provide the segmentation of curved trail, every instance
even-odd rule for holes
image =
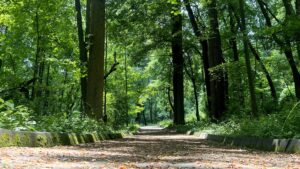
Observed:
[[[194,136],[172,134],[168,133],[160,128],[152,126],[153,127],[142,127],[139,135],[129,136],[123,139],[115,140],[102,141],[98,143],[67,147],[63,146],[59,146],[50,148],[20,148],[16,147],[0,148],[0,169],[5,168],[26,168],[31,169],[54,168],[62,169],[101,168],[185,168],[243,168],[247,169],[254,168],[279,168],[300,169],[300,155],[292,154],[281,154],[268,152],[252,151],[226,146],[200,139]]]

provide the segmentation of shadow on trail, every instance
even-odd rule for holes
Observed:
[[[151,127],[142,127],[139,133],[117,140],[108,140],[99,142],[92,144],[84,144],[76,146],[61,146],[46,148],[22,148],[18,147],[0,148],[0,164],[8,164],[12,166],[11,168],[24,168],[37,169],[44,168],[67,169],[79,169],[88,168],[97,169],[101,168],[110,169],[120,168],[120,166],[126,166],[122,168],[170,168],[174,169],[181,168],[202,168],[248,168],[300,168],[300,156],[296,154],[281,154],[268,152],[254,151],[249,151],[237,148],[226,146],[200,139],[195,136],[176,134],[158,127],[153,126]]]
[[[139,169],[151,165],[164,168],[172,167],[179,168],[196,168],[198,162],[205,163],[220,163],[218,164],[228,163],[228,159],[223,157],[230,155],[237,159],[250,158],[247,154],[248,152],[244,150],[234,149],[203,140],[196,138],[198,137],[177,134],[163,129],[146,129],[148,130],[142,129],[136,135],[127,137],[119,140],[104,141],[94,144],[88,144],[74,147],[78,149],[84,149],[94,153],[84,156],[59,156],[53,157],[66,162],[70,161],[101,162],[110,162],[123,164],[134,163]],[[99,152],[103,152],[100,154],[94,155]]]

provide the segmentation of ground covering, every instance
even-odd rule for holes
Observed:
[[[83,144],[76,146],[60,146],[49,148],[20,148],[14,147],[4,148],[0,148],[0,168],[63,168],[139,168],[273,168],[300,168],[300,154],[286,154],[260,151],[256,151],[227,146],[205,140],[202,140],[195,136],[191,136],[182,134],[175,134],[164,132],[159,129],[151,128],[145,129],[138,135],[128,136],[122,139],[114,140],[106,140],[91,144]]]

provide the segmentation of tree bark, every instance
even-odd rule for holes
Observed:
[[[300,19],[300,0],[296,0],[295,2],[296,10],[296,16],[298,19],[299,21]],[[300,59],[300,35],[299,35],[295,38],[298,38],[295,40],[297,40],[296,44],[297,46],[297,51],[299,61]]]
[[[39,27],[39,5],[38,3],[35,15],[35,23],[36,39],[37,37],[36,42],[36,48],[35,59],[34,68],[33,79],[37,79],[39,70],[39,66],[40,52],[41,51],[40,44],[40,39],[41,39]],[[32,87],[31,99],[34,100],[36,95],[36,90],[37,84],[36,86],[36,81],[34,81]]]
[[[233,4],[231,3],[229,3],[228,8],[229,17],[230,21],[230,26],[231,36],[229,40],[230,45],[232,50],[233,56],[233,60],[234,62],[238,62],[240,60],[239,57],[237,38],[238,30],[239,27],[238,22],[239,22],[238,19],[240,18],[235,19],[235,9]],[[236,82],[237,82],[236,86],[237,91],[237,95],[235,96],[238,100],[238,102],[242,105],[244,105],[244,95],[243,84],[242,75],[238,75],[236,78]]]
[[[123,57],[125,57],[124,61],[125,73],[125,97],[126,101],[125,99],[126,107],[126,111],[125,109],[126,113],[125,111],[126,115],[126,124],[128,127],[129,123],[129,114],[128,110],[129,112],[128,108],[129,104],[128,106],[128,76],[127,61],[127,52],[125,52],[125,56]]]
[[[171,96],[171,88],[169,85],[167,88],[168,101],[170,106],[172,110],[173,111],[169,111],[172,112],[174,115],[174,107]]]
[[[87,93],[87,77],[86,72],[88,59],[87,56],[87,51],[85,42],[84,37],[83,24],[82,20],[81,7],[80,0],[75,0],[75,7],[77,14],[77,24],[78,34],[79,46],[81,71],[80,86],[81,84],[81,98],[82,106],[81,108],[83,113],[86,114],[86,110],[87,96],[86,91]]]
[[[232,47],[233,57],[234,61],[239,61],[239,57],[238,48],[236,35],[238,32],[237,26],[234,24],[236,23],[234,19],[234,15],[232,10],[234,9],[230,8],[229,7],[228,13],[229,11],[230,21],[230,30],[232,35],[231,36],[229,42],[230,40],[231,49]]]
[[[90,49],[89,54],[90,52],[88,67],[88,71],[87,94],[87,105],[89,106],[88,113],[91,117],[93,117],[98,120],[101,120],[103,115],[103,102],[104,72],[104,57],[105,35],[105,0],[91,0],[90,23]]]
[[[209,68],[215,68],[222,65],[225,62],[223,56],[221,46],[221,39],[219,29],[218,16],[218,12],[216,4],[216,0],[211,0],[207,1],[209,25],[210,27],[210,31],[208,43],[208,54],[209,58],[208,60],[209,64]],[[209,98],[211,101],[211,116],[214,121],[219,121],[222,117],[224,113],[226,110],[226,97],[228,84],[227,79],[227,72],[221,68],[221,70],[215,70],[214,75],[215,73],[217,77],[211,78],[210,84],[211,94],[211,98]]]
[[[241,20],[241,29],[243,36],[243,41],[245,60],[247,73],[248,81],[248,86],[250,94],[251,108],[253,118],[258,116],[257,111],[257,104],[255,90],[255,81],[252,74],[250,57],[248,45],[247,40],[248,33],[247,32],[246,25],[246,21],[244,7],[244,0],[239,0],[239,4]]]
[[[197,78],[192,67],[192,60],[191,55],[190,57],[188,53],[187,55],[187,59],[186,57],[185,62],[188,62],[188,66],[187,64],[184,65],[185,71],[188,76],[190,79],[192,83],[194,96],[195,100],[195,105],[196,115],[195,113],[198,122],[199,120],[200,122],[199,106],[198,91],[196,79]],[[189,66],[190,70],[188,68]]]
[[[176,11],[174,15],[174,12],[171,17],[172,21],[172,43],[173,75],[173,84],[174,106],[174,124],[183,124],[185,123],[184,114],[184,92],[183,87],[184,89],[183,78],[183,56],[182,39],[183,41],[182,32],[182,15],[180,11],[181,9],[181,4],[180,0],[177,0],[177,4],[173,5],[173,9],[177,10]],[[180,14],[176,13],[180,12]]]
[[[184,0],[185,6],[188,13],[189,19],[191,23],[195,36],[198,38],[199,42],[202,47],[202,58],[201,56],[204,72],[205,84],[207,100],[207,109],[210,111],[211,106],[211,102],[210,98],[211,98],[210,79],[211,79],[209,72],[208,53],[208,40],[206,40],[201,32],[197,23],[192,9],[189,0]]]

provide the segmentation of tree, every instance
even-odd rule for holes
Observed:
[[[281,40],[276,33],[272,33],[271,35],[273,39],[282,50],[284,53],[288,62],[292,72],[295,89],[295,93],[297,98],[300,99],[300,74],[297,67],[294,59],[293,52],[291,45],[291,42],[287,36],[288,35],[284,35],[284,40]],[[262,0],[256,0],[259,6],[264,17],[265,21],[267,27],[272,28],[272,24],[271,19],[268,12],[267,4]],[[286,10],[288,16],[289,13],[289,12],[290,11]],[[285,7],[287,6],[289,5],[285,5]]]
[[[184,98],[183,75],[184,61],[183,57],[182,38],[183,40],[182,33],[182,15],[180,9],[181,11],[181,2],[178,0],[175,1],[177,2],[172,5],[174,10],[171,15],[172,25],[172,38],[171,43],[172,43],[173,75],[173,81],[174,109],[174,123],[177,124],[183,124],[185,123],[184,114]]]
[[[196,37],[198,38],[200,46],[202,47],[202,54],[201,56],[204,73],[205,82],[207,101],[208,101],[207,105],[208,111],[211,111],[211,91],[210,86],[211,78],[209,72],[208,53],[208,41],[204,36],[202,32],[204,32],[204,29],[201,33],[201,31],[198,24],[197,23],[196,18],[190,4],[190,1],[188,0],[184,0],[185,6],[188,13],[189,19],[193,29],[193,31]]]
[[[209,99],[211,104],[210,107],[211,112],[211,117],[215,120],[221,120],[222,117],[226,109],[227,90],[228,86],[226,70],[222,68],[222,64],[225,63],[222,52],[221,39],[219,29],[218,13],[217,6],[217,0],[210,0],[205,2],[207,2],[208,14],[209,28],[208,51],[208,61],[211,72],[215,76],[210,79],[210,91],[211,97],[207,99]]]
[[[86,110],[87,106],[86,107],[87,99],[87,77],[86,72],[88,59],[87,57],[87,53],[86,44],[84,38],[84,34],[82,18],[81,9],[81,5],[80,0],[75,0],[75,7],[77,14],[77,24],[78,34],[79,46],[79,50],[81,70],[81,74],[82,74],[80,79],[81,91],[81,92],[82,111],[86,114]]]
[[[88,115],[95,118],[99,120],[102,118],[103,112],[103,97],[104,75],[104,57],[105,35],[105,0],[91,0],[90,13],[90,28],[89,35],[90,40],[89,45],[90,45],[89,54],[88,70],[87,93],[87,97]]]
[[[247,37],[246,22],[244,7],[244,0],[239,0],[239,4],[241,20],[241,29],[243,36],[243,41],[245,60],[247,73],[248,81],[249,93],[250,91],[251,108],[252,114],[250,115],[257,117],[257,105],[255,91],[255,83],[253,78],[251,64],[249,51]]]

